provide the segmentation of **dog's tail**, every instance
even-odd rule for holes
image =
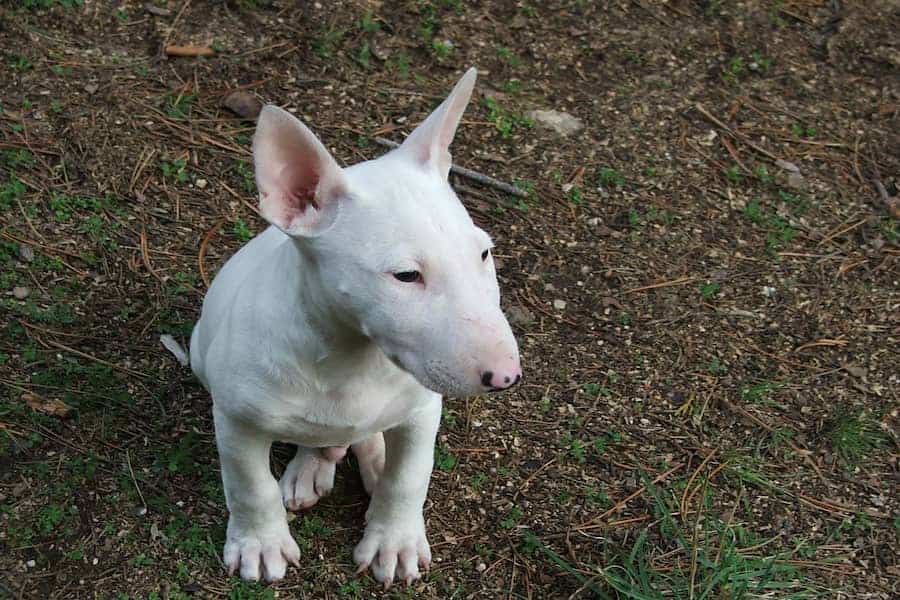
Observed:
[[[185,350],[171,335],[165,334],[160,336],[160,341],[165,348],[172,354],[182,367],[188,366],[190,362],[188,354]]]

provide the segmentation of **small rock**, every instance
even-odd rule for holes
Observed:
[[[792,188],[797,189],[803,188],[805,184],[805,180],[803,176],[798,172],[790,172],[787,178],[787,185]]]
[[[579,131],[584,128],[582,121],[573,115],[564,112],[553,110],[534,110],[529,113],[529,117],[533,119],[538,123],[554,131],[563,137],[567,137]]]
[[[526,308],[520,305],[514,305],[505,310],[510,323],[514,325],[520,325],[532,323],[535,319],[533,313]]]
[[[31,559],[26,562],[26,566],[29,568],[34,568],[36,565],[36,561],[33,559]]]
[[[165,8],[159,7],[149,2],[144,4],[144,8],[147,12],[156,16],[171,16],[171,11]]]
[[[34,251],[30,246],[23,244],[19,245],[19,256],[20,260],[24,262],[29,263],[33,261],[35,256]]]
[[[255,120],[262,108],[262,104],[254,95],[242,90],[235,90],[227,95],[222,101],[222,105],[244,119],[251,120]]]
[[[15,286],[12,291],[13,295],[16,299],[23,300],[28,297],[30,293],[30,289],[28,287],[20,286]]]
[[[139,517],[143,517],[147,514],[148,510],[145,506],[139,506],[135,511],[135,516]]]
[[[99,87],[96,83],[90,83],[86,85],[85,85],[84,89],[88,94],[92,95],[96,93],[98,91]]]
[[[775,164],[779,167],[787,171],[795,173],[799,173],[799,168],[793,163],[780,159],[776,159]]]
[[[485,563],[483,562],[479,562],[476,566],[476,572],[481,573],[485,571],[487,567]]]
[[[567,305],[566,301],[565,301],[561,299],[555,299],[553,302],[554,309],[563,310],[565,309]]]
[[[206,188],[208,184],[207,180],[203,179],[198,179],[195,181],[195,185],[198,189],[202,189],[201,190]]]

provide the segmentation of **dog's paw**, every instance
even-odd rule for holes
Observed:
[[[320,498],[326,496],[332,491],[334,480],[336,464],[343,456],[345,452],[338,452],[339,446],[321,451],[316,449],[298,448],[298,452],[288,464],[279,482],[284,505],[289,510],[294,511],[304,508],[308,508],[317,503]]]
[[[257,581],[262,577],[267,581],[277,581],[284,577],[288,563],[299,566],[300,550],[290,533],[287,523],[285,521],[281,527],[276,527],[274,532],[261,533],[251,530],[244,531],[229,524],[223,555],[223,561],[230,575],[239,570],[241,579]]]
[[[378,432],[362,442],[353,445],[352,450],[357,459],[359,465],[359,469],[365,491],[371,496],[379,480],[384,469],[385,457],[385,448],[383,434]]]
[[[362,572],[371,567],[374,578],[388,588],[392,583],[396,575],[398,579],[411,583],[420,577],[419,567],[427,569],[431,562],[431,551],[426,536],[423,517],[419,514],[416,518],[383,520],[371,514],[362,540],[354,549],[354,559],[359,567],[358,572]]]

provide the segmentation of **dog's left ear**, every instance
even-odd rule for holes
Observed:
[[[456,85],[450,94],[406,139],[400,147],[400,151],[407,153],[418,163],[428,167],[436,168],[443,177],[447,178],[452,161],[449,148],[463,113],[470,99],[477,75],[477,69],[473,67],[466,72]]]

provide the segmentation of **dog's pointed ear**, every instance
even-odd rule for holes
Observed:
[[[253,140],[253,152],[256,181],[260,199],[260,212],[265,219],[289,235],[302,237],[319,235],[328,229],[335,221],[339,212],[341,197],[347,194],[347,183],[343,171],[328,151],[312,132],[294,116],[282,109],[268,104],[261,110]]]
[[[477,69],[473,67],[466,72],[449,95],[406,139],[399,149],[413,158],[417,163],[436,168],[445,179],[448,175],[452,160],[449,148],[463,113],[471,97],[477,75]]]

